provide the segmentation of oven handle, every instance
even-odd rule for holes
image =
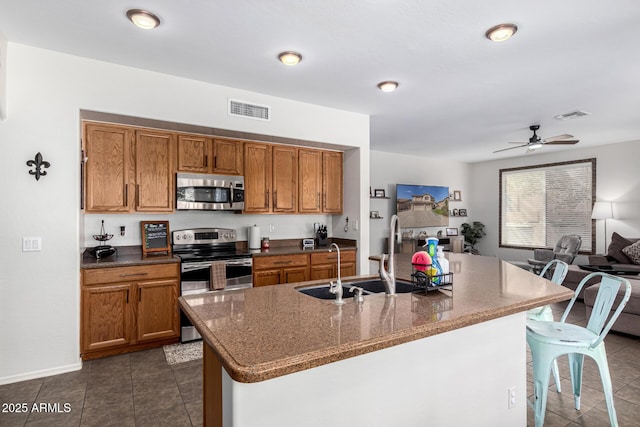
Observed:
[[[181,263],[181,272],[188,272],[202,269],[211,267],[211,262],[190,262],[186,263]],[[224,261],[227,266],[241,266],[252,267],[252,258],[240,258],[242,259],[224,260],[219,261]]]

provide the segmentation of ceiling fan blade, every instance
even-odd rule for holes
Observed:
[[[550,141],[542,143],[545,145],[570,145],[575,144],[579,142],[579,140],[559,140],[557,141]]]
[[[565,140],[571,138],[573,138],[573,135],[567,134],[563,134],[559,135],[547,138],[542,141],[545,142],[551,142],[557,140]]]
[[[517,142],[513,141],[507,142],[510,144],[527,144],[527,142],[521,141]]]
[[[494,151],[493,153],[496,153],[513,149],[524,147],[525,147],[529,144],[524,144],[519,146],[506,148]]]

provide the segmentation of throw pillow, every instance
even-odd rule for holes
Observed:
[[[618,234],[615,231],[612,235],[611,242],[608,248],[607,255],[612,258],[618,263],[623,264],[629,264],[633,262],[627,257],[623,251],[623,249],[631,245],[632,242]]]
[[[629,257],[634,264],[640,264],[640,241],[637,242],[622,249],[622,252]]]

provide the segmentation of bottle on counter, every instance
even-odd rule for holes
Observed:
[[[262,243],[261,248],[264,249],[269,249],[270,247],[270,241],[269,237],[263,237],[262,239]]]
[[[441,284],[449,284],[451,279],[449,275],[450,269],[449,263],[448,259],[444,255],[443,247],[438,245],[437,250],[437,260],[441,270],[442,277]]]

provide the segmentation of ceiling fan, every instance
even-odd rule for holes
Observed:
[[[558,135],[553,137],[547,138],[543,140],[538,136],[536,132],[541,127],[538,125],[532,125],[528,128],[533,132],[533,134],[526,143],[520,142],[508,142],[514,144],[522,144],[515,147],[511,147],[494,151],[493,153],[524,147],[527,147],[527,153],[528,153],[542,147],[544,145],[570,145],[578,143],[579,140],[568,138],[573,138],[573,135],[567,134]]]

